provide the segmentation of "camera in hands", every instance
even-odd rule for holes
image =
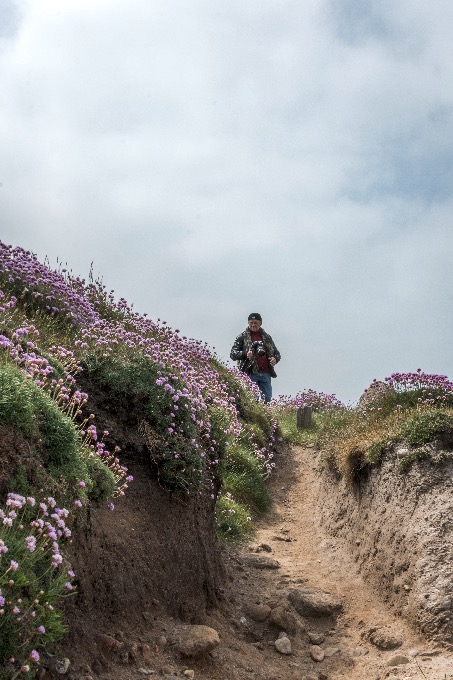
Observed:
[[[258,355],[259,356],[263,356],[267,353],[266,352],[264,345],[262,341],[253,341],[251,347],[252,347],[252,351]]]

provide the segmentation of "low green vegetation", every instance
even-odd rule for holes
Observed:
[[[395,374],[381,382],[374,381],[365,392],[356,408],[347,408],[327,398],[309,401],[312,394],[307,393],[295,401],[286,400],[274,406],[281,430],[291,443],[304,445],[311,444],[323,450],[325,458],[333,468],[352,483],[364,467],[379,464],[385,454],[391,453],[398,443],[408,447],[408,454],[399,461],[398,468],[401,472],[406,471],[414,462],[429,458],[438,460],[431,443],[438,441],[446,448],[453,448],[453,385],[446,376],[426,374],[419,370],[413,373]],[[313,406],[313,423],[311,429],[297,429],[296,412],[304,403]]]

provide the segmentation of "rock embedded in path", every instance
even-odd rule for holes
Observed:
[[[388,629],[382,628],[371,628],[365,636],[371,643],[379,649],[385,651],[400,648],[403,642],[401,637],[396,635]]]
[[[271,608],[267,605],[257,604],[253,604],[246,605],[244,608],[245,613],[253,620],[257,622],[262,622],[266,620],[269,616],[271,612]]]
[[[185,625],[177,629],[176,650],[185,657],[200,657],[206,655],[218,646],[220,642],[218,632],[214,629],[204,625]]]
[[[279,605],[272,609],[270,614],[269,621],[272,624],[277,628],[291,634],[295,634],[298,629],[298,622],[294,614],[286,609],[283,605]]]
[[[343,607],[341,603],[333,598],[331,594],[325,591],[318,589],[305,587],[303,588],[291,590],[288,597],[296,610],[301,616],[314,617],[325,617],[335,615],[342,611]]]
[[[263,569],[272,570],[280,568],[280,564],[277,560],[258,554],[243,556],[242,560],[245,565],[257,569]]]

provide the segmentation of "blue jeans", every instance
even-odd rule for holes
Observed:
[[[262,397],[266,403],[270,402],[272,395],[272,390],[271,377],[268,372],[260,372],[256,373],[251,373],[249,377],[258,387],[260,391]]]

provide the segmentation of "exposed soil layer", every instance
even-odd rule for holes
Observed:
[[[134,410],[126,398],[107,396],[90,384],[90,403],[95,406],[97,430],[115,432],[115,443],[121,447],[120,459],[134,479],[124,497],[117,500],[114,512],[104,507],[92,511],[85,534],[76,538],[69,550],[69,558],[77,576],[78,594],[67,607],[71,628],[67,644],[77,649],[82,658],[91,659],[96,650],[95,633],[100,630],[124,629],[132,633],[163,614],[178,618],[182,621],[197,623],[208,608],[216,604],[225,575],[219,546],[215,535],[214,502],[206,491],[186,498],[176,497],[159,484],[157,470],[151,459],[149,450],[140,432]]]
[[[333,474],[325,470],[321,491],[325,511],[322,516],[325,526],[332,535],[344,538],[363,576],[377,590],[384,601],[428,637],[451,648],[453,641],[453,454],[440,444],[434,450],[434,456],[413,462],[408,470],[399,473],[398,464],[409,450],[402,446],[387,454],[379,466],[366,469],[350,489]]]

